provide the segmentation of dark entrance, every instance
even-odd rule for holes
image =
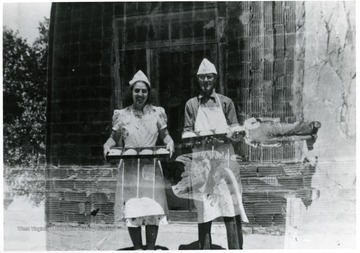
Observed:
[[[184,122],[184,110],[187,100],[197,95],[199,91],[196,78],[197,68],[204,57],[216,63],[216,44],[207,44],[195,46],[181,46],[173,48],[168,48],[154,49],[152,52],[152,73],[156,75],[155,83],[158,89],[160,100],[160,105],[166,110],[168,117],[168,128],[170,133],[176,144],[176,148],[174,158],[184,153],[191,152],[192,149],[184,148],[181,143],[181,138]],[[163,163],[166,185],[166,191],[169,209],[177,212],[171,212],[171,218],[174,220],[190,220],[195,220],[196,214],[190,212],[194,210],[194,206],[193,201],[184,199],[177,198],[173,193],[171,186],[180,180],[184,165],[173,160]]]

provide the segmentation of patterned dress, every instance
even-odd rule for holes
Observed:
[[[167,219],[168,209],[166,200],[164,179],[160,162],[156,159],[146,158],[139,159],[124,159],[120,161],[115,198],[115,205],[114,209],[115,217],[115,223],[119,223],[125,219],[127,226],[136,227],[143,225],[152,225],[167,224]],[[146,105],[143,109],[143,113],[138,113],[138,111],[131,106],[123,109],[114,111],[113,120],[113,130],[120,133],[126,147],[130,147],[134,148],[141,147],[154,147],[158,138],[159,131],[167,127],[167,118],[163,108],[150,105]]]

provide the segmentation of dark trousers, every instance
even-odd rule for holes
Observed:
[[[227,235],[228,249],[243,249],[243,240],[242,227],[240,215],[238,215],[234,217],[224,217],[224,221],[226,229]],[[199,245],[200,249],[211,249],[212,240],[211,237],[211,229],[212,221],[204,223],[198,223]]]
[[[155,244],[157,237],[159,227],[155,225],[147,225],[146,227],[145,225],[146,239],[146,245],[145,249],[148,250],[154,250],[155,248]],[[139,250],[143,249],[142,241],[141,228],[142,227],[128,227],[129,234],[134,246],[134,250]]]

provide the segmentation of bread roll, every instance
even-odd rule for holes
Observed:
[[[125,155],[137,155],[137,151],[133,149],[129,149],[127,150],[122,154]]]
[[[149,149],[144,149],[138,154],[143,155],[152,155],[153,153],[153,151]]]
[[[157,150],[156,153],[157,154],[169,154],[169,151],[163,148],[161,148]]]

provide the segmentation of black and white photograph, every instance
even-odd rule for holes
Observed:
[[[2,98],[3,228],[4,251],[231,250],[331,250],[354,251],[359,248],[356,193],[359,186],[356,180],[356,95],[356,14],[358,6],[354,1],[68,1],[46,2],[2,1]]]

